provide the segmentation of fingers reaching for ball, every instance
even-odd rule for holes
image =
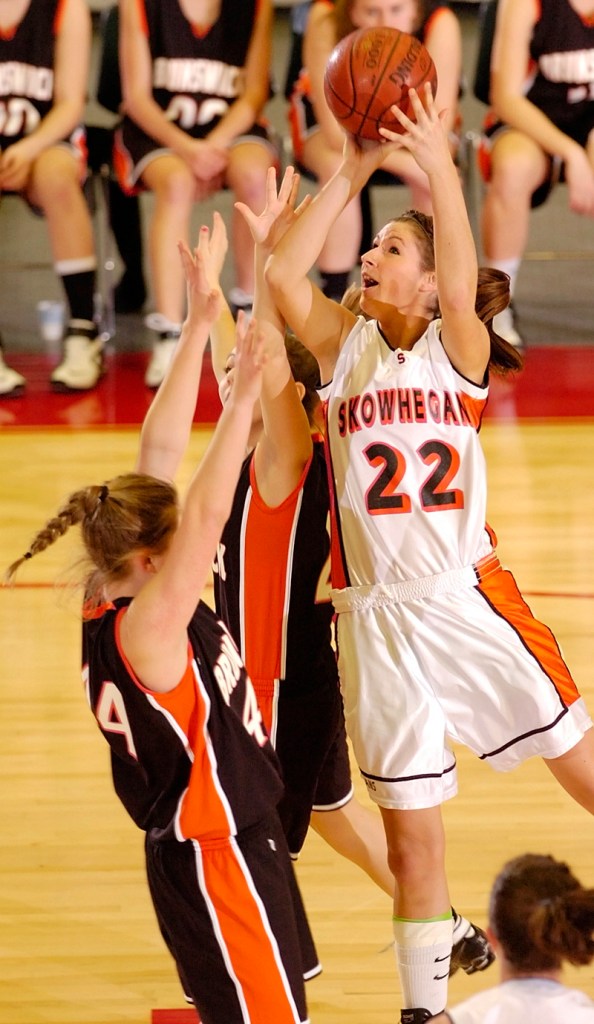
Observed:
[[[419,93],[412,87],[408,94],[414,120],[395,104],[391,109],[394,116],[402,127],[399,133],[383,127],[378,130],[386,141],[398,144],[409,151],[421,168],[428,174],[436,168],[444,158],[451,162],[451,155],[447,133],[443,123],[445,112],[438,112],[435,103],[430,85],[426,85]]]

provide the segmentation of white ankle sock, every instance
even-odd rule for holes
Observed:
[[[453,920],[451,916],[443,920],[411,921],[394,918],[393,926],[396,945],[395,949],[405,1008],[424,1008],[435,1014],[443,1011],[446,1005],[449,970],[452,944]]]

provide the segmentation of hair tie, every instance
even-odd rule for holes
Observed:
[[[26,560],[31,559],[33,556],[31,551],[28,551],[23,555],[23,559]]]

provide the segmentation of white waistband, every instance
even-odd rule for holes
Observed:
[[[464,567],[429,576],[388,584],[378,584],[347,588],[331,591],[331,597],[336,611],[341,613],[347,611],[352,611],[421,599],[476,586],[479,581],[477,569],[473,564]]]

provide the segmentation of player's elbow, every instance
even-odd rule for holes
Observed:
[[[283,259],[280,255],[273,253],[268,257],[265,268],[265,276],[266,282],[270,290],[275,297],[284,293],[289,285],[289,275],[287,261]]]

